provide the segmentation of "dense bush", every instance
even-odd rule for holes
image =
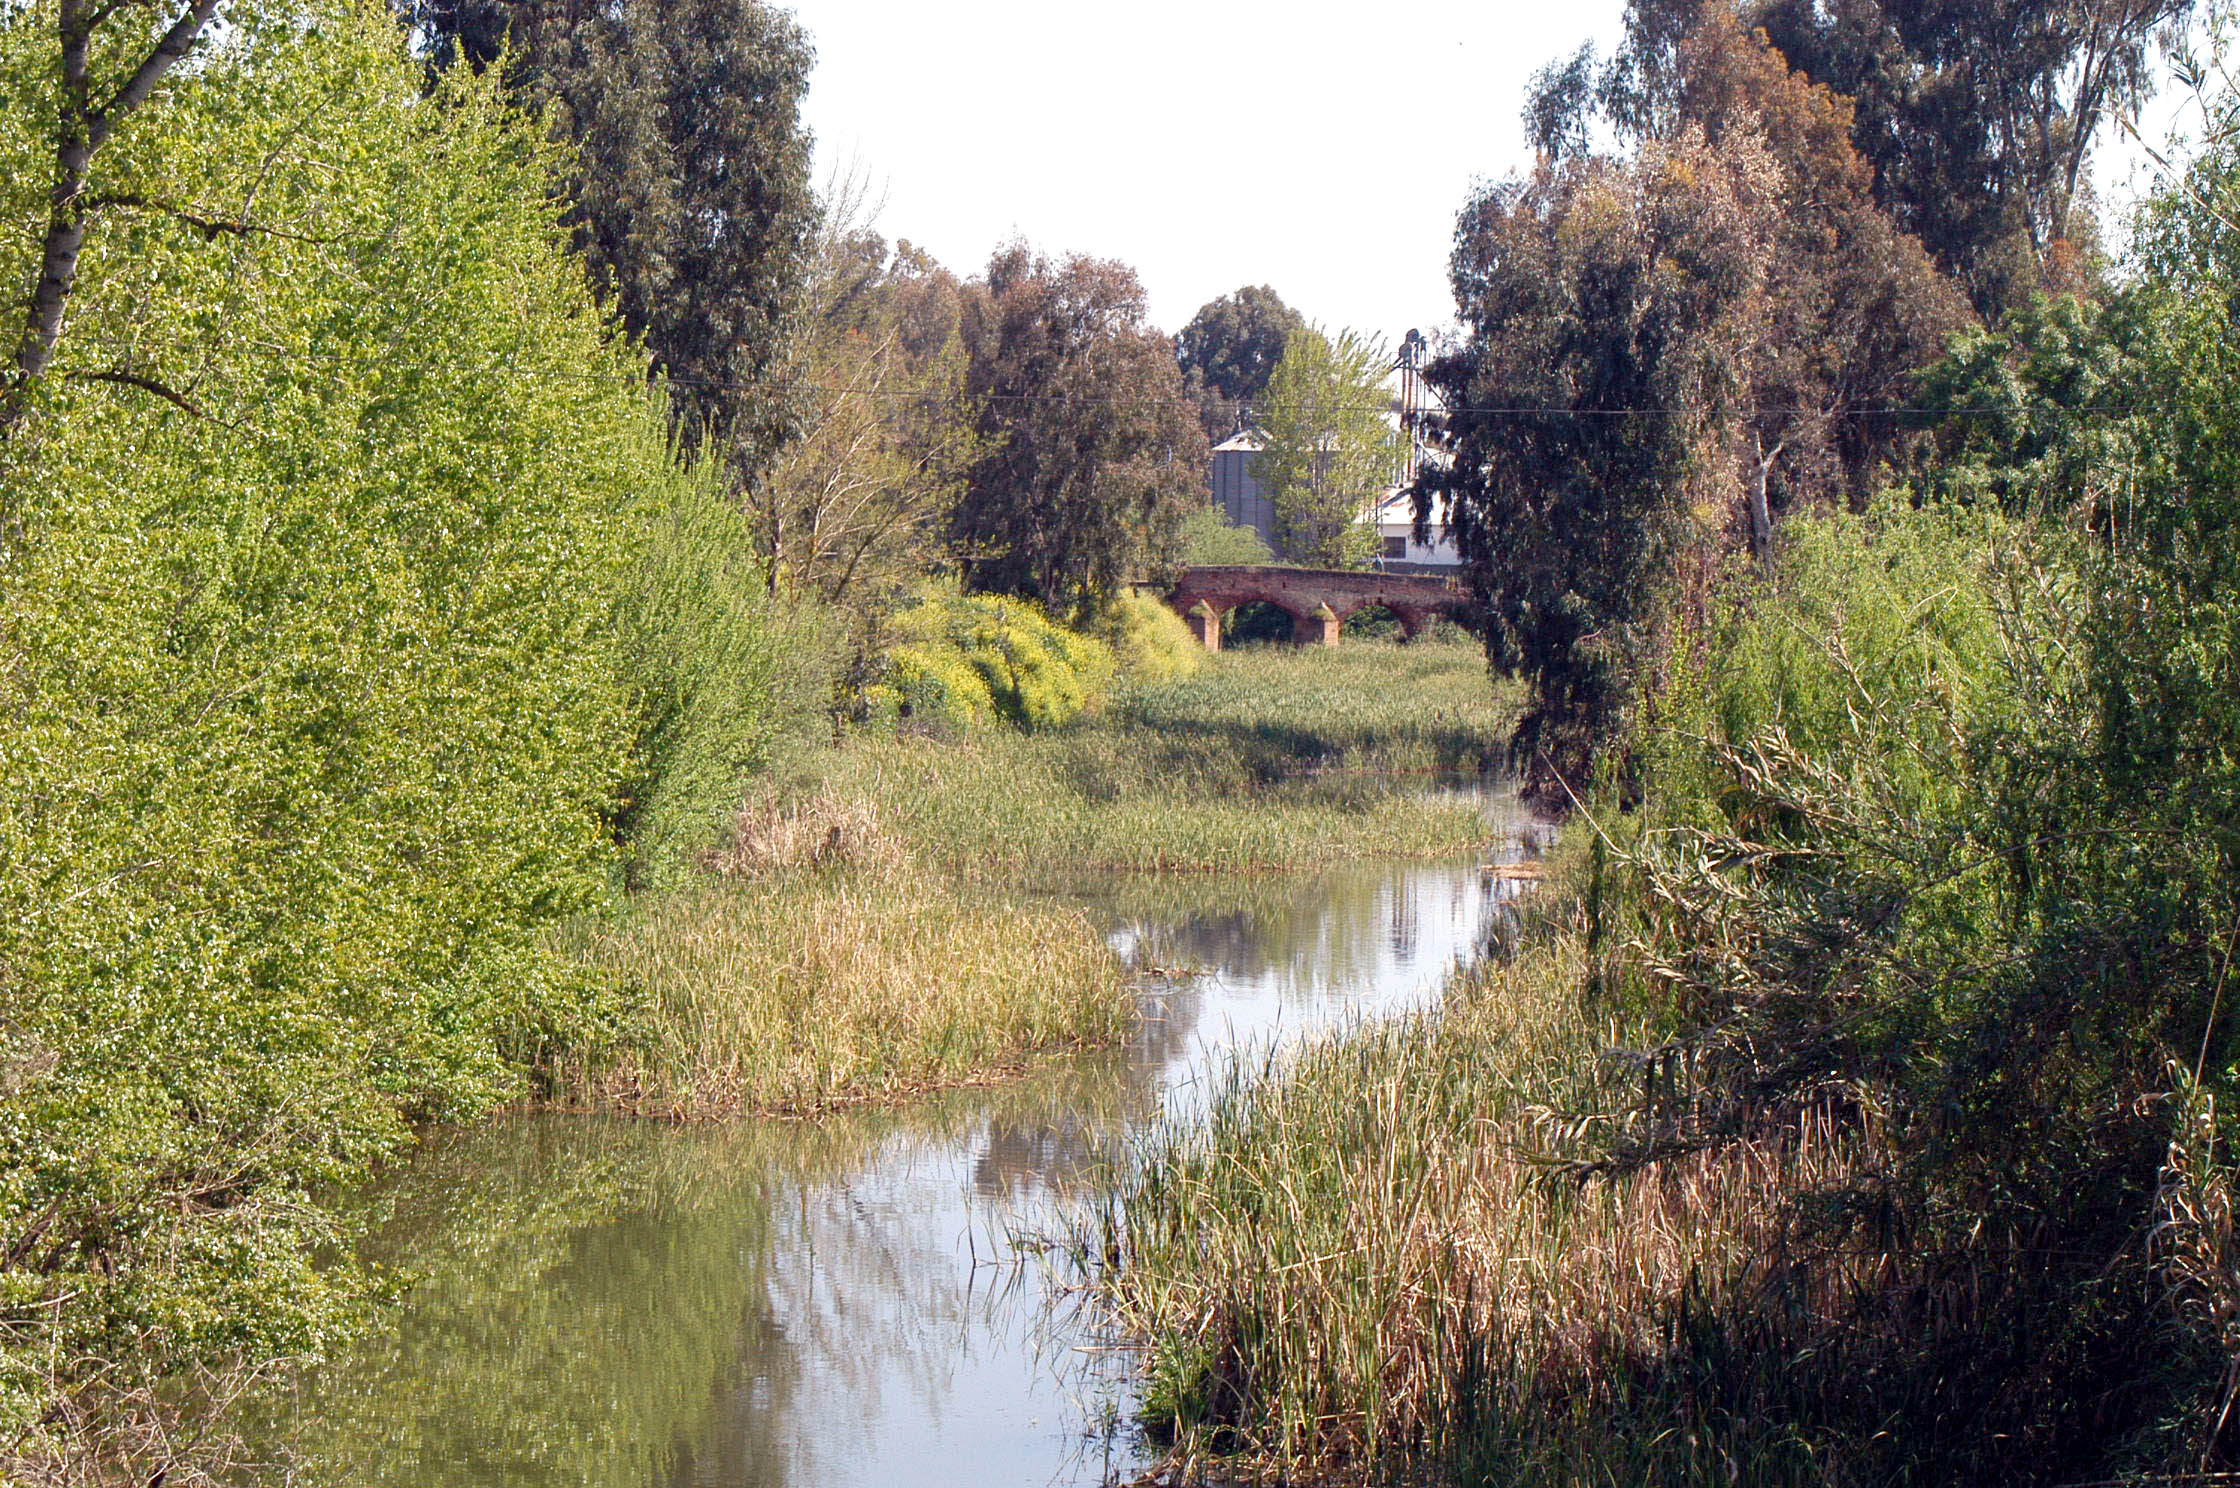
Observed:
[[[1056,624],[1033,602],[1003,596],[935,593],[889,621],[890,640],[882,679],[865,691],[864,706],[871,719],[897,721],[961,732],[997,719],[1030,730],[1064,725],[1101,701],[1115,674],[1116,663],[1111,647],[1092,636]]]
[[[1205,653],[1184,621],[1173,609],[1153,596],[1137,590],[1125,590],[1110,599],[1091,615],[1087,630],[1112,647],[1120,672],[1132,681],[1152,685],[1180,680],[1195,674],[1203,663]]]
[[[745,611],[720,509],[705,486],[675,470],[639,363],[609,336],[549,217],[550,146],[479,83],[455,79],[430,100],[389,15],[331,3],[268,23],[246,9],[116,137],[98,160],[95,215],[56,366],[0,454],[0,500],[11,523],[0,584],[0,1247],[0,1475],[95,1474],[113,1456],[146,1481],[174,1462],[161,1423],[205,1386],[326,1349],[349,1318],[350,1274],[312,1264],[328,1225],[307,1197],[397,1146],[410,1120],[479,1111],[516,1090],[516,1059],[597,1029],[608,994],[540,942],[540,928],[608,894],[625,837],[639,867],[689,847],[715,822],[726,776],[760,747],[770,659]],[[0,18],[0,279],[29,285],[48,204],[54,11],[41,3]]]

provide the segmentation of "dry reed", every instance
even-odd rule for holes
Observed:
[[[899,863],[884,869],[777,869],[639,906],[625,921],[577,931],[583,961],[640,988],[644,1012],[631,1034],[593,1060],[548,1073],[556,1101],[652,1114],[706,1116],[745,1110],[806,1112],[978,1079],[1034,1050],[1116,1039],[1133,1019],[1133,999],[1117,959],[1085,915],[977,893]],[[823,850],[814,824],[791,838],[812,862]]]

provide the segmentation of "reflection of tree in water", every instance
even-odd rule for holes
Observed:
[[[1202,983],[1153,983],[1143,1023],[1123,1048],[1056,1059],[1020,1081],[812,1123],[744,1122],[697,1128],[536,1117],[443,1135],[361,1202],[369,1256],[417,1277],[401,1319],[269,1412],[267,1437],[298,1448],[306,1488],[654,1488],[804,1488],[847,1480],[894,1444],[877,1438],[892,1420],[932,1420],[996,1392],[1051,1391],[1055,1365],[1030,1353],[1046,1320],[1033,1268],[973,1265],[975,1256],[1017,1262],[1003,1241],[1014,1220],[1042,1229],[1091,1168],[1161,1107],[1163,1074],[1191,1061],[1209,996]],[[1481,915],[1494,888],[1468,871],[1385,867],[1299,878],[1120,881],[1105,885],[1098,907],[1137,930],[1154,961],[1214,963],[1275,986],[1286,999],[1349,989],[1452,943],[1439,918]]]
[[[266,1412],[265,1431],[302,1457],[297,1483],[498,1488],[637,1488],[665,1476],[678,1439],[702,1412],[758,1276],[756,1257],[767,1245],[767,1192],[773,1153],[752,1129],[696,1134],[618,1122],[538,1119],[438,1135],[414,1163],[363,1198],[367,1254],[416,1278],[400,1318]],[[830,1148],[792,1156],[814,1164],[845,1159]]]
[[[1144,876],[1107,879],[1092,902],[1120,932],[1139,962],[1166,967],[1201,966],[1224,980],[1269,986],[1288,1001],[1316,1001],[1388,991],[1396,978],[1414,982],[1438,973],[1451,950],[1470,948],[1508,886],[1479,873],[1474,865],[1426,865],[1397,869],[1388,864],[1358,864],[1309,875],[1277,875],[1199,880]]]
[[[1041,1316],[1035,1272],[1006,1243],[1007,1222],[1047,1223],[1050,1205],[1156,1101],[1150,1072],[1114,1053],[1074,1058],[1001,1088],[949,1094],[907,1113],[881,1113],[889,1131],[868,1160],[844,1177],[799,1185],[774,1204],[760,1315],[745,1336],[769,1336],[783,1352],[816,1416],[810,1421],[775,1409],[746,1360],[735,1383],[718,1394],[713,1418],[671,1482],[698,1488],[853,1481],[894,1417],[936,1419],[977,1387],[967,1376],[982,1365],[1026,1371],[1026,1335]]]

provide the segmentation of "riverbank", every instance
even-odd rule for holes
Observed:
[[[1245,873],[1295,870],[1351,859],[1452,856],[1472,850],[1483,831],[1474,803],[1433,799],[1427,789],[1439,774],[1481,775],[1498,767],[1513,711],[1488,683],[1482,653],[1469,642],[1399,645],[1366,643],[1330,648],[1257,647],[1217,654],[1193,678],[1125,691],[1106,711],[1061,731],[851,740],[819,765],[820,789],[875,806],[882,825],[926,859],[971,877],[1030,869]]]
[[[2140,766],[2134,715],[2101,716],[2087,699],[2133,695],[2132,622],[2080,634],[2074,596],[2111,578],[2063,529],[1898,505],[1792,525],[1772,584],[1748,583],[1672,670],[1648,728],[1578,815],[1495,959],[1453,982],[1438,1013],[1333,1039],[1219,1095],[1205,1124],[1170,1127],[1122,1170],[1078,1240],[1113,1327],[1144,1352],[1146,1421],[1184,1477],[1518,1484],[2194,1483],[2233,1451],[2240,1282],[2230,1152],[2232,906],[2229,795],[2178,792],[2173,754]]]
[[[626,985],[637,1014],[621,1041],[603,1057],[547,1069],[548,1104],[642,1115],[713,1117],[748,1111],[809,1115],[843,1104],[894,1099],[988,1077],[1033,1052],[1112,1042],[1132,1025],[1135,1005],[1122,966],[1084,914],[975,888],[899,863],[878,872],[855,868],[791,870],[764,881],[720,880],[697,892],[666,896],[613,923],[577,929],[572,949],[583,964]]]
[[[365,1228],[360,1250],[384,1272],[415,1278],[387,1324],[259,1417],[253,1446],[301,1488],[646,1488],[685,1481],[790,1488],[949,1488],[973,1482],[1105,1485],[1147,1467],[1125,1413],[1118,1355],[1079,1352],[1038,1243],[1158,1112],[1192,1100],[1230,1051],[1419,1006],[1454,958],[1474,948],[1506,892],[1466,863],[1350,863],[1315,872],[1240,878],[1087,876],[1034,902],[1081,908],[1166,964],[1201,968],[1143,989],[1145,1016],[1123,1040],[1030,1060],[1015,1078],[793,1119],[663,1122],[527,1112],[439,1132],[377,1184],[353,1193],[345,1221]],[[1520,822],[1497,813],[1488,827],[1504,847]]]
[[[1441,771],[1476,771],[1497,757],[1505,712],[1490,696],[1480,654],[1468,644],[1367,644],[1332,649],[1251,648],[1214,657],[1191,679],[1127,688],[1102,712],[1042,733],[994,727],[955,738],[852,736],[750,799],[699,885],[631,902],[613,919],[575,924],[560,941],[580,966],[620,988],[624,1013],[608,1038],[546,1059],[537,1073],[549,1105],[695,1118],[747,1111],[805,1113],[983,1079],[1041,1051],[1113,1041],[1126,1031],[1134,1009],[1123,966],[1084,914],[1019,897],[1013,881],[1069,872],[1269,875],[1364,859],[1458,857],[1477,847],[1486,828],[1475,798],[1437,799],[1429,789]]]

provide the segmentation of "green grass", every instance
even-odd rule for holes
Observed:
[[[815,764],[814,778],[751,798],[700,887],[637,899],[615,920],[574,926],[567,945],[590,971],[621,985],[635,1014],[619,1038],[542,1074],[559,1103],[674,1115],[761,1110],[807,1111],[978,1079],[1034,1050],[1114,1039],[1127,1028],[1132,1006],[1120,966],[1084,914],[1022,902],[992,886],[1011,875],[1130,868],[1193,873],[1304,869],[1344,860],[1467,853],[1487,831],[1474,805],[1423,798],[1432,770],[1477,767],[1493,754],[1502,720],[1474,649],[1451,645],[1248,651],[1216,657],[1197,677],[1128,692],[1095,717],[1040,734],[993,727],[958,739],[856,737]]]
[[[1352,641],[1334,648],[1252,647],[1218,653],[1192,678],[1131,692],[1120,700],[1104,727],[1153,735],[1173,747],[1188,741],[1215,741],[1248,772],[1274,777],[1308,766],[1348,770],[1490,772],[1500,768],[1515,715],[1514,692],[1490,681],[1482,649],[1464,639],[1403,645]]]
[[[1467,853],[1485,834],[1471,806],[1423,799],[1421,789],[1435,771],[1484,771],[1498,758],[1509,711],[1487,682],[1482,657],[1469,645],[1368,645],[1323,649],[1260,648],[1220,654],[1191,679],[1135,689],[1071,728],[1035,734],[988,730],[955,740],[857,738],[833,753],[820,770],[825,790],[877,804],[882,824],[922,857],[974,875],[1028,868],[1226,872],[1298,869],[1348,859]]]

